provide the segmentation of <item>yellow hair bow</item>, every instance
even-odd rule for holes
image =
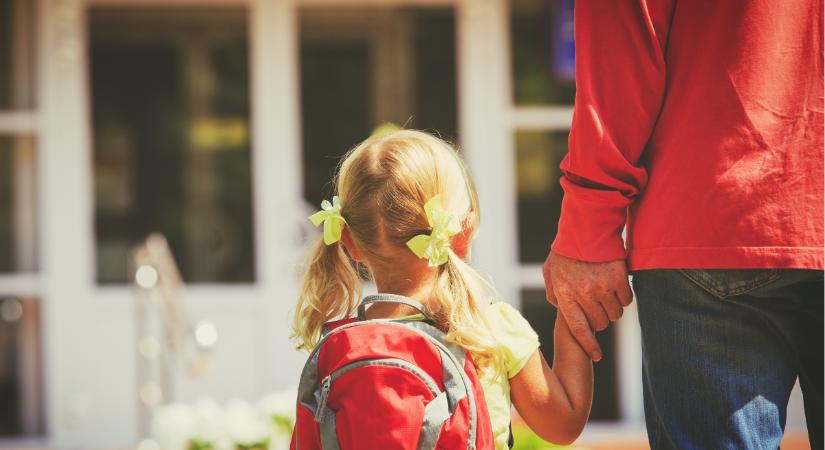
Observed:
[[[316,227],[323,223],[324,225],[323,232],[324,244],[330,245],[340,240],[343,227],[346,223],[346,221],[341,214],[341,204],[338,196],[334,196],[332,202],[325,200],[321,203],[322,210],[310,216],[309,219]]]
[[[429,267],[438,266],[447,262],[451,237],[461,232],[461,225],[457,216],[443,207],[440,195],[436,195],[425,204],[425,210],[428,222],[432,230],[431,235],[418,235],[407,241],[407,246],[420,258],[429,260]]]

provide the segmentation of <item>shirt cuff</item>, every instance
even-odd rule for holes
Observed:
[[[593,189],[578,185],[562,177],[561,184],[565,192],[562,203],[562,208],[556,237],[551,247],[552,251],[560,255],[587,262],[601,262],[626,259],[626,252],[622,236],[622,232],[627,220],[628,199],[618,191]]]

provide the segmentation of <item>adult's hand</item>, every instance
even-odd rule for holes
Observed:
[[[600,361],[602,354],[593,330],[601,331],[607,328],[610,322],[617,320],[622,316],[623,308],[632,302],[633,296],[629,283],[626,265],[624,260],[593,263],[570,258],[555,253],[551,251],[543,266],[543,274],[545,282],[547,300],[560,310],[572,334],[594,361]]]

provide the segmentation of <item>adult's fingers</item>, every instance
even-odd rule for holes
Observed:
[[[553,287],[551,269],[548,259],[544,264],[542,268],[542,274],[544,281],[545,285],[546,297],[547,301],[552,305],[558,308],[558,302]]]
[[[554,288],[553,290],[552,282],[548,276],[545,280],[546,292],[546,298],[549,303],[554,306],[558,308],[558,301],[555,295]]]
[[[609,325],[610,321],[606,312],[601,303],[602,300],[593,297],[587,298],[580,297],[575,299],[583,311],[591,328],[600,331],[606,329]]]
[[[621,304],[626,307],[632,303],[633,299],[633,293],[631,289],[629,281],[621,283],[621,284],[617,290],[616,293],[618,299]]]
[[[623,306],[620,302],[615,294],[611,291],[609,295],[607,295],[600,299],[601,305],[610,321],[615,321],[619,320],[622,316],[623,312]]]
[[[576,302],[569,302],[564,309],[560,309],[571,333],[585,352],[588,354],[593,361],[599,361],[602,357],[602,352],[593,332],[583,311]]]

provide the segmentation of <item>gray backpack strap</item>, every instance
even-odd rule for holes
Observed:
[[[442,392],[429,403],[425,408],[425,412],[417,446],[417,450],[435,450],[438,438],[444,423],[452,414],[449,408],[447,396],[447,392]]]
[[[416,300],[404,296],[392,294],[376,294],[367,296],[362,300],[358,307],[357,316],[359,320],[365,320],[366,307],[371,304],[376,303],[395,303],[407,305],[419,311],[423,315],[425,319],[434,323],[435,322],[424,306]]]
[[[323,419],[319,425],[320,439],[323,450],[339,450],[340,447],[337,435],[336,424],[336,413],[329,409],[324,415]]]

